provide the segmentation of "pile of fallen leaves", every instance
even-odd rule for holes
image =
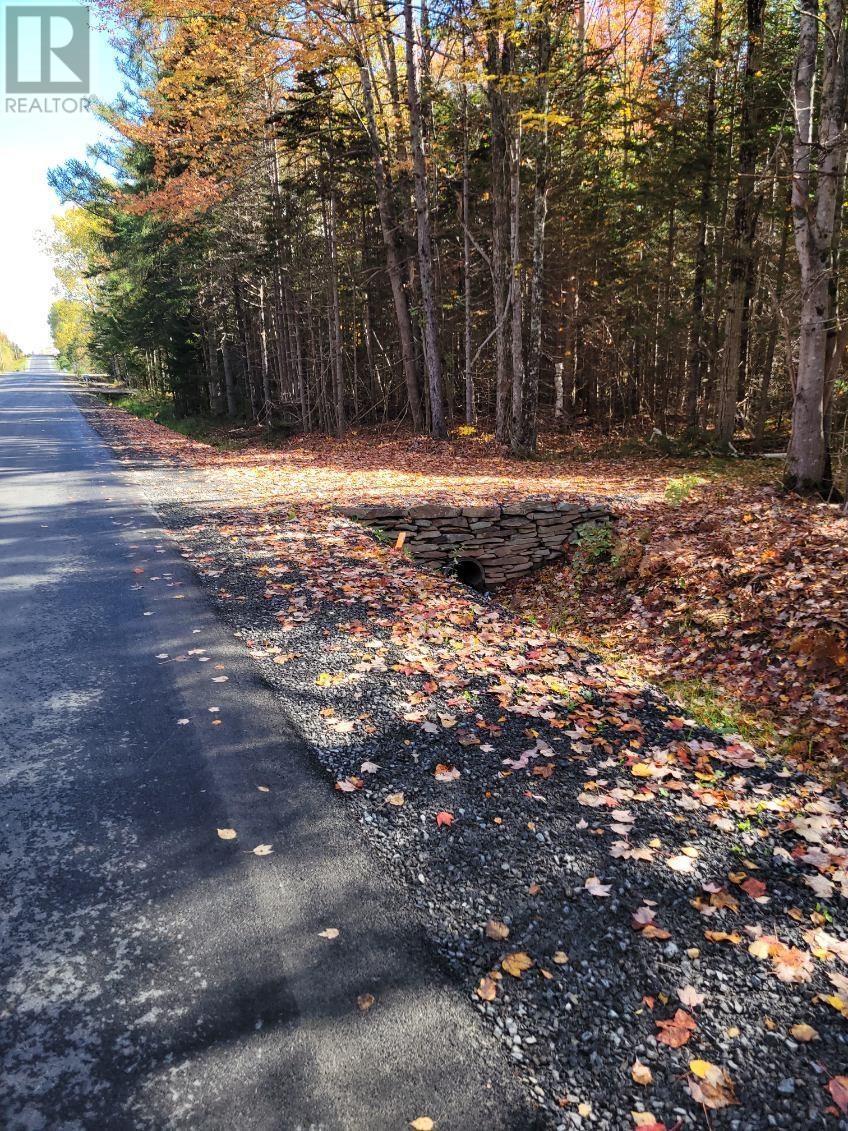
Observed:
[[[845,767],[848,726],[848,521],[834,507],[781,494],[772,487],[722,482],[706,486],[680,506],[671,506],[663,498],[626,507],[609,557],[592,563],[560,563],[516,584],[504,599],[513,607],[628,662],[631,670],[664,686],[703,681],[742,715],[751,716],[757,741],[766,748],[781,749],[801,760]]]

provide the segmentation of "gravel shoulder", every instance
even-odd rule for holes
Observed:
[[[361,826],[370,849],[406,886],[436,954],[505,1044],[550,1127],[709,1127],[733,1129],[847,1127],[848,962],[844,914],[848,885],[845,797],[785,763],[768,761],[742,741],[703,730],[653,689],[621,681],[584,652],[442,577],[425,573],[351,523],[314,504],[291,507],[204,463],[201,447],[167,433],[167,448],[151,449],[151,426],[80,397],[90,421],[136,474],[224,619],[248,649],[337,788],[337,800]]]

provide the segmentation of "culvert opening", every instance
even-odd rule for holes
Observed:
[[[455,571],[457,579],[464,584],[480,592],[485,592],[487,588],[485,572],[481,564],[473,558],[460,558],[456,563]]]

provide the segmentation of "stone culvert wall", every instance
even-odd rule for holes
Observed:
[[[607,520],[612,515],[604,508],[534,496],[521,502],[498,505],[457,507],[423,503],[404,508],[387,505],[364,505],[340,508],[339,513],[373,528],[379,528],[393,535],[407,531],[405,544],[415,561],[440,566],[457,566],[461,579],[475,585],[476,564],[483,573],[481,588],[488,588],[528,573],[537,567],[562,555],[569,541],[576,541],[575,529],[583,523]]]

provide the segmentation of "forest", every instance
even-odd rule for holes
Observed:
[[[120,50],[127,86],[117,104],[98,107],[113,140],[51,172],[51,182],[67,206],[52,237],[60,294],[50,314],[55,340],[66,365],[102,369],[144,391],[172,395],[175,411],[340,436],[350,429],[389,423],[442,439],[454,428],[480,427],[519,456],[532,456],[544,434],[588,427],[653,434],[660,443],[708,444],[714,452],[788,444],[786,486],[839,499],[846,444],[848,331],[841,282],[846,149],[845,0],[744,0],[418,0],[317,0],[283,6],[215,0],[199,10],[183,0],[128,2],[102,8]]]
[[[5,372],[18,370],[23,366],[25,359],[23,352],[5,333],[0,332],[0,372]]]

